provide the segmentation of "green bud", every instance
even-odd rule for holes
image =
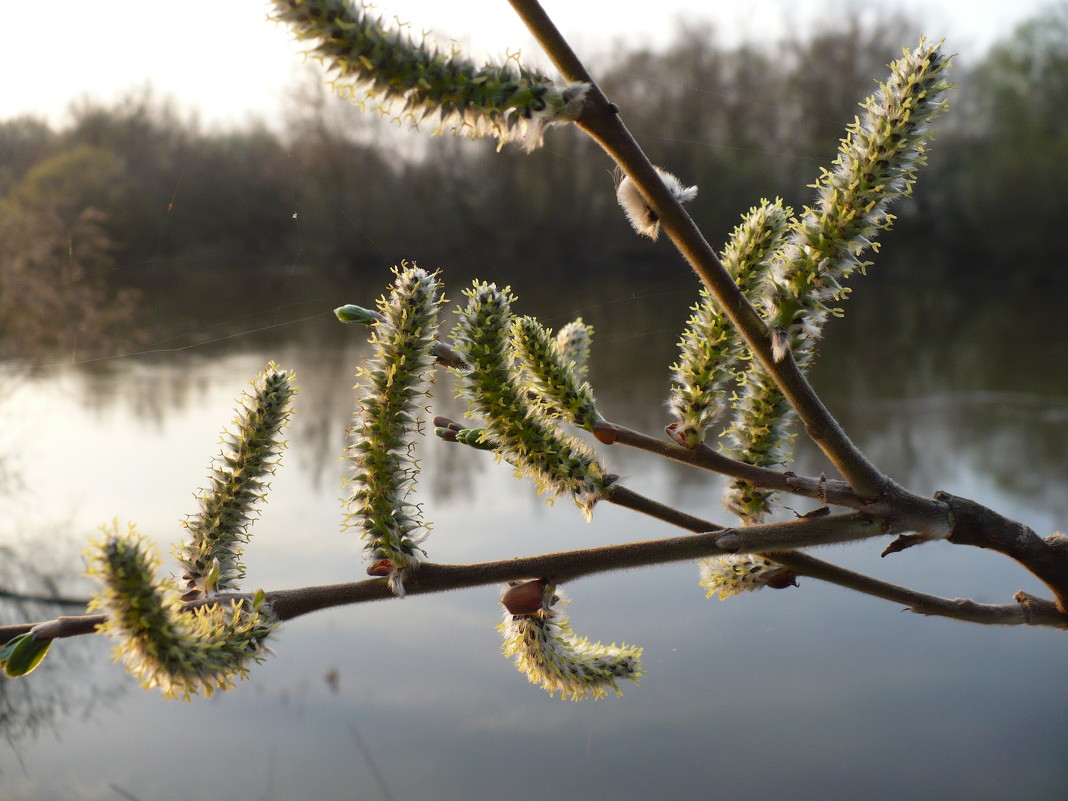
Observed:
[[[382,315],[376,312],[354,304],[348,304],[334,309],[334,313],[340,322],[348,324],[355,323],[370,325],[374,324],[382,320]]]

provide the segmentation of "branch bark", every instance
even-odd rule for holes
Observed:
[[[1053,593],[1057,609],[1063,613],[1068,611],[1068,537],[1058,532],[1043,539],[1027,526],[1007,518],[976,502],[941,491],[935,494],[936,499],[947,504],[952,514],[952,528],[948,540],[954,543],[994,550],[1014,559],[1046,584]]]
[[[763,553],[801,576],[806,576],[896,603],[914,612],[977,623],[1000,625],[1032,625],[1068,629],[1068,615],[1053,602],[1018,592],[1014,604],[979,604],[966,599],[947,599],[895,585],[836,566],[794,549],[801,547],[864,539],[883,533],[895,533],[883,523],[863,514],[854,513],[816,518],[806,518],[739,529],[724,529],[690,515],[686,527],[703,533],[693,535],[466,565],[425,563],[404,581],[407,595],[426,594],[538,578],[564,583],[597,574],[731,553]],[[266,599],[280,620],[285,621],[327,608],[394,599],[386,578],[372,578],[363,581],[266,592]],[[63,616],[54,620],[0,627],[0,644],[33,629],[43,637],[60,638],[90,634],[107,618],[100,615]],[[620,505],[650,514],[657,507],[628,490],[622,493]],[[187,609],[215,601],[252,600],[251,594],[225,593],[210,601],[190,602]]]

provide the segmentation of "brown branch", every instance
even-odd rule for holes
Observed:
[[[693,448],[688,448],[671,441],[656,438],[612,422],[614,438],[611,444],[620,444],[723,475],[745,480],[757,486],[814,498],[825,502],[857,509],[866,509],[871,505],[855,493],[845,482],[803,478],[789,472],[780,472],[767,468],[751,465],[723,455],[703,443]]]
[[[533,578],[547,578],[559,584],[602,573],[734,553],[761,553],[799,574],[901,604],[917,613],[987,624],[1024,624],[1068,628],[1068,615],[1053,602],[1018,592],[1015,604],[985,605],[966,600],[941,598],[862,575],[798,552],[797,548],[859,540],[900,531],[891,522],[862,513],[843,514],[728,529],[660,504],[617,484],[609,501],[698,533],[692,535],[466,565],[424,564],[404,581],[408,595],[433,593]],[[280,620],[284,621],[327,608],[395,598],[383,577],[356,582],[267,592],[266,599]],[[60,638],[92,633],[106,618],[105,614],[63,617],[41,623],[0,627],[0,644],[32,629],[43,637]],[[187,604],[187,608],[236,599],[251,601],[250,594],[229,593]]]
[[[941,493],[933,501],[909,493],[886,477],[851,441],[812,388],[788,351],[782,361],[774,361],[768,328],[731,277],[690,216],[660,178],[649,159],[622,122],[617,107],[607,99],[537,0],[508,0],[565,78],[592,84],[584,109],[577,122],[636,184],[679,251],[713,295],[754,354],[785,395],[805,426],[806,434],[820,447],[869,512],[898,516],[901,527],[913,526],[919,535],[899,539],[887,553],[946,535],[950,508],[957,516],[949,542],[996,549],[1024,565],[1053,590],[1059,610],[1068,611],[1068,540],[1058,537],[1043,540],[1028,529],[978,504]],[[678,459],[701,466],[711,466],[729,475],[738,475],[739,469],[710,454],[696,454],[694,459]],[[802,494],[839,489],[794,477],[789,491]],[[754,483],[778,490],[779,479],[762,473]],[[855,508],[848,495],[841,492],[836,500]],[[679,454],[659,449],[662,454],[677,459]]]
[[[802,540],[812,543],[842,541],[843,532],[853,531],[857,537],[869,537],[874,523],[861,515],[850,514],[812,519],[807,518],[737,530],[714,530],[695,535],[466,565],[425,563],[404,581],[407,595],[427,594],[541,577],[561,583],[600,573],[694,559],[726,553],[796,547]],[[1018,625],[1023,624],[1068,628],[1068,617],[1049,601],[1019,593],[1014,604],[993,605],[940,598],[859,574],[792,550],[775,550],[769,557],[799,574],[901,604],[916,613],[986,624]],[[347,605],[394,599],[385,578],[371,578],[363,581],[267,592],[265,598],[281,621],[291,620],[316,611]],[[37,623],[0,627],[0,645],[32,628],[45,637],[60,638],[92,633],[106,619],[106,615],[87,615]],[[225,602],[237,599],[252,601],[249,594],[231,593],[216,596],[215,601]],[[198,601],[187,608],[212,602]]]
[[[611,494],[606,500],[611,503],[648,515],[690,531],[697,532],[706,532],[726,529],[722,526],[685,513],[650,499],[630,490],[621,484],[615,484],[610,489]]]
[[[103,614],[96,615],[62,616],[45,622],[18,624],[0,626],[0,646],[15,637],[33,630],[43,638],[57,639],[94,633],[97,626],[106,622],[107,616]]]
[[[915,613],[991,625],[1036,625],[1068,629],[1068,616],[1052,608],[1054,604],[1047,600],[1032,598],[1023,593],[1016,593],[1017,603],[994,605],[977,603],[968,599],[947,599],[926,594],[886,582],[821,561],[802,553],[792,553],[784,557],[782,554],[774,555],[775,560],[797,573],[903,605]],[[1031,601],[1033,605],[1030,609],[1025,600]]]
[[[615,570],[694,560],[725,553],[763,553],[803,576],[809,576],[900,603],[925,614],[938,614],[981,623],[1035,623],[1020,604],[988,608],[966,601],[950,601],[873,579],[799,553],[795,549],[901,533],[891,522],[860,513],[766,523],[741,529],[728,529],[647,498],[617,483],[607,501],[673,524],[697,534],[677,537],[468,565],[424,564],[404,582],[408,594],[434,593],[532,578],[549,578],[558,584]],[[392,598],[388,582],[382,578],[356,582],[275,591],[265,594],[274,611],[282,621],[323,609]],[[107,618],[102,614],[77,617],[62,617],[44,623],[0,627],[0,644],[32,628],[45,637],[56,639],[90,633]],[[221,594],[213,599],[190,602],[187,610],[209,602],[252,598],[243,594]],[[1068,616],[1047,615],[1041,618],[1041,626],[1068,625]],[[1032,607],[1040,608],[1042,601],[1032,598]]]
[[[952,528],[947,540],[951,542],[997,551],[1017,561],[1047,585],[1054,594],[1059,612],[1068,612],[1068,536],[1058,533],[1043,539],[1027,526],[1007,518],[973,501],[939,491],[935,496],[936,500],[946,503],[951,511]]]

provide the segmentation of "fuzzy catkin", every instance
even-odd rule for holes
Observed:
[[[888,209],[895,200],[910,194],[918,167],[924,164],[931,123],[947,109],[945,94],[952,86],[946,77],[952,60],[941,52],[940,44],[921,39],[918,47],[890,65],[890,78],[863,103],[863,112],[848,128],[831,169],[823,171],[815,186],[817,197],[814,207],[805,207],[785,246],[775,258],[764,293],[763,306],[771,328],[786,332],[786,343],[792,349],[799,364],[804,364],[836,302],[849,294],[842,281],[868,265],[861,258],[881,231],[891,228],[894,218]]]
[[[558,343],[547,329],[531,317],[520,317],[514,321],[511,330],[512,342],[529,379],[529,384],[540,406],[551,416],[587,429],[597,422],[603,419],[596,409],[592,387],[588,382],[581,381],[575,362],[566,359]]]
[[[378,301],[378,319],[371,338],[375,351],[358,374],[356,412],[345,454],[352,467],[346,500],[346,524],[360,531],[367,560],[388,563],[390,584],[396,594],[404,595],[403,578],[422,561],[426,528],[419,505],[409,498],[419,469],[411,454],[412,437],[420,428],[419,417],[435,361],[433,353],[442,296],[437,276],[407,262],[395,269],[396,280],[389,294]]]
[[[272,361],[238,400],[239,409],[230,429],[223,432],[223,451],[215,460],[209,480],[209,486],[198,493],[199,512],[181,521],[191,538],[175,550],[175,556],[183,570],[187,599],[234,589],[246,573],[242,558],[243,545],[249,541],[249,527],[256,513],[255,505],[263,501],[266,491],[266,479],[276,471],[285,444],[280,437],[292,413],[292,401],[296,391],[293,372],[284,372]]]
[[[476,283],[466,294],[469,304],[458,312],[458,321],[453,334],[455,345],[473,369],[461,377],[462,392],[471,401],[473,409],[485,420],[484,438],[497,444],[499,455],[535,481],[539,492],[548,492],[551,499],[560,494],[569,494],[588,519],[596,502],[605,496],[612,479],[585,444],[565,434],[529,399],[528,394],[517,378],[518,370],[510,340],[513,317],[510,306],[513,299],[508,290],[499,290],[492,284]]]
[[[700,302],[691,309],[693,313],[679,343],[679,359],[673,367],[673,382],[668,404],[676,423],[676,439],[692,448],[703,442],[707,430],[723,413],[727,406],[727,393],[739,370],[739,361],[744,353],[744,343],[722,308],[707,290],[703,288]],[[774,203],[764,200],[748,212],[734,230],[722,255],[724,265],[747,297],[753,299],[762,286],[772,257],[784,241],[792,211],[778,199]]]
[[[128,533],[120,534],[115,526],[105,532],[104,540],[92,544],[88,553],[87,575],[100,581],[103,589],[92,599],[89,608],[107,611],[109,620],[97,629],[116,639],[115,655],[146,689],[158,688],[166,698],[190,699],[194,695],[211,696],[215,691],[231,689],[235,679],[247,677],[250,664],[264,660],[263,641],[277,625],[268,604],[247,606],[239,600],[185,609],[174,581],[156,578],[161,560],[153,547],[130,526]]]
[[[596,643],[575,635],[566,616],[559,608],[567,602],[553,585],[545,587],[545,598],[542,608],[530,615],[513,615],[506,610],[498,628],[504,639],[502,651],[505,656],[514,658],[517,670],[525,674],[530,682],[540,686],[552,695],[559,691],[563,699],[576,700],[605,697],[610,689],[618,695],[622,694],[617,682],[623,679],[637,681],[644,673],[640,660],[642,649],[634,646]]]
[[[589,84],[561,85],[511,59],[502,64],[476,65],[456,49],[446,52],[425,41],[415,42],[403,27],[391,26],[367,10],[371,5],[345,0],[273,0],[273,19],[289,26],[299,39],[311,43],[311,55],[321,60],[334,75],[334,87],[339,93],[361,103],[370,98],[375,107],[416,124],[427,118],[436,120],[438,128],[469,136],[495,135],[502,143],[515,141],[529,151],[541,145],[544,130],[555,123],[574,119],[582,110]]]
[[[876,235],[892,226],[891,202],[910,193],[917,169],[924,163],[931,122],[945,111],[950,59],[941,52],[940,44],[921,39],[918,47],[890,65],[890,78],[863,103],[863,113],[848,128],[831,169],[823,171],[815,186],[817,197],[814,207],[806,207],[771,263],[758,306],[768,322],[776,362],[790,352],[800,369],[806,370],[815,357],[815,347],[827,318],[838,311],[832,305],[843,300],[849,292],[843,281],[868,264],[860,259],[868,247],[875,248]],[[728,455],[758,466],[774,467],[788,459],[788,426],[795,414],[776,384],[755,360],[750,363],[738,395],[729,435],[731,442]],[[769,512],[772,493],[736,479],[726,493],[725,504],[749,523],[758,522]]]

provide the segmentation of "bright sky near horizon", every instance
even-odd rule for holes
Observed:
[[[61,124],[69,104],[84,97],[108,104],[127,92],[150,85],[161,95],[175,98],[184,110],[196,109],[208,125],[240,123],[250,118],[275,119],[293,82],[302,49],[281,26],[266,21],[266,0],[97,0],[52,0],[44,6],[29,2],[5,3],[4,23],[0,30],[0,68],[8,79],[0,97],[0,120],[28,113]],[[725,41],[774,39],[789,29],[802,29],[817,17],[845,9],[903,11],[924,22],[926,36],[947,38],[950,50],[968,56],[1008,33],[1015,24],[1045,6],[1043,0],[729,0],[660,0],[655,4],[625,0],[543,0],[543,5],[582,55],[604,54],[620,44],[669,43],[680,22],[712,21]],[[379,0],[379,8],[411,23],[415,31],[432,30],[437,37],[457,39],[476,55],[497,55],[520,48],[529,58],[537,49],[506,0]]]

